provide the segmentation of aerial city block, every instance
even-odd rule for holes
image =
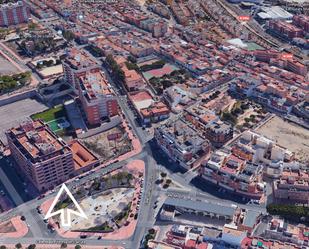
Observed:
[[[263,249],[309,249],[309,0],[0,0],[0,249]]]

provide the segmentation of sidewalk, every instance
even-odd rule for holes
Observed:
[[[21,216],[15,216],[17,217],[13,217],[10,221],[15,230],[15,231],[10,232],[6,233],[0,233],[0,238],[4,237],[7,238],[20,238],[24,236],[28,233],[29,230],[26,224],[22,221],[21,220]],[[0,224],[0,226],[6,225],[8,221]]]

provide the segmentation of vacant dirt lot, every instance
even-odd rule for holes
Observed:
[[[282,119],[276,116],[267,123],[258,129],[259,133],[264,135],[269,138],[275,140],[280,145],[287,148],[291,151],[296,153],[296,157],[303,162],[309,162],[309,130],[306,129],[293,123],[287,122]]]
[[[97,135],[87,138],[83,140],[82,141],[86,147],[92,151],[101,158],[103,158],[105,162],[106,161],[112,159],[110,158],[115,158],[128,152],[132,149],[131,147],[131,143],[128,138],[127,134],[123,128],[118,126]],[[118,138],[114,140],[109,140],[108,137],[110,135],[112,136],[114,134],[119,134],[119,138]]]

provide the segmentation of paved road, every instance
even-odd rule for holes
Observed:
[[[155,221],[155,217],[156,211],[153,207],[156,200],[162,193],[155,184],[155,180],[157,179],[158,167],[163,161],[158,154],[153,146],[151,141],[151,136],[138,125],[135,119],[134,114],[127,104],[126,96],[117,96],[119,104],[123,112],[131,127],[143,146],[143,151],[139,154],[127,160],[110,165],[105,168],[95,171],[83,178],[79,182],[71,181],[68,185],[69,188],[79,185],[96,177],[100,174],[105,174],[122,166],[133,159],[140,159],[144,161],[146,166],[144,184],[144,190],[139,212],[137,227],[132,237],[126,240],[119,241],[109,240],[97,240],[97,238],[78,239],[74,239],[75,243],[80,243],[84,242],[90,245],[111,245],[122,246],[126,248],[138,248],[140,242],[148,229],[152,227]],[[48,198],[55,197],[55,192],[40,200],[32,200],[19,206],[13,210],[5,214],[0,215],[0,219],[3,220],[17,214],[23,214],[26,218],[31,230],[26,237],[18,240],[21,243],[58,243],[56,240],[69,243],[71,240],[61,238],[56,234],[51,234],[48,230],[40,215],[36,212],[35,208]],[[235,202],[228,200],[221,199],[211,194],[202,191],[194,186],[190,183],[194,173],[188,173],[184,177],[177,172],[182,171],[171,163],[165,160],[163,166],[167,168],[171,179],[184,187],[185,191],[173,190],[162,191],[167,195],[175,196],[176,195],[182,198],[192,198],[210,201],[214,201],[223,205],[230,205]],[[109,81],[116,92],[119,91],[106,70],[102,68],[106,74]],[[17,243],[16,239],[5,239],[4,243]],[[261,211],[265,210],[263,207],[253,206],[252,209]],[[10,188],[10,194],[15,196],[14,188]],[[243,207],[251,207],[246,205],[234,203]],[[101,64],[101,61],[96,57],[97,62]],[[20,203],[20,199],[16,199],[16,203]],[[52,28],[46,23],[46,27]]]

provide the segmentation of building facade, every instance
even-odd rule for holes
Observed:
[[[102,118],[112,117],[118,114],[118,103],[100,67],[86,52],[81,52],[75,48],[70,50],[66,58],[63,62],[64,78],[74,89],[75,93],[78,94],[81,105],[86,117],[88,124],[93,125],[97,125],[101,123]]]
[[[170,159],[176,162],[185,169],[189,169],[196,166],[200,163],[200,159],[208,155],[211,149],[211,145],[209,141],[202,136],[194,129],[183,119],[176,119],[178,120],[173,120],[155,129],[155,138],[160,148],[168,155]]]
[[[57,137],[42,121],[36,120],[38,121],[26,121],[16,128],[12,128],[6,132],[9,147],[12,155],[18,164],[19,168],[23,172],[39,191],[45,191],[54,187],[69,179],[70,177],[74,176],[74,164],[72,151],[65,141]]]
[[[26,23],[29,21],[30,15],[30,9],[28,5],[23,1],[19,1],[15,3],[9,3],[0,5],[0,26],[3,27],[7,27],[13,25],[17,25],[22,23]]]
[[[79,76],[79,83],[78,88],[79,94],[79,98],[82,104],[83,110],[86,114],[87,122],[91,125],[95,125],[100,124],[103,118],[111,117],[118,114],[118,103],[109,86],[108,85],[104,76],[100,71],[95,73],[88,73],[83,76]]]
[[[302,170],[284,170],[281,174],[281,178],[273,182],[273,193],[275,198],[292,202],[299,203],[308,203],[309,201],[309,174],[306,172]]]
[[[78,50],[77,48],[73,48],[68,52],[67,56],[64,61],[63,59],[62,66],[63,64],[64,77],[65,81],[71,85],[75,90],[77,93],[79,82],[79,78],[84,76],[88,73],[95,73],[100,72],[100,65],[99,65],[86,54],[86,52]]]

